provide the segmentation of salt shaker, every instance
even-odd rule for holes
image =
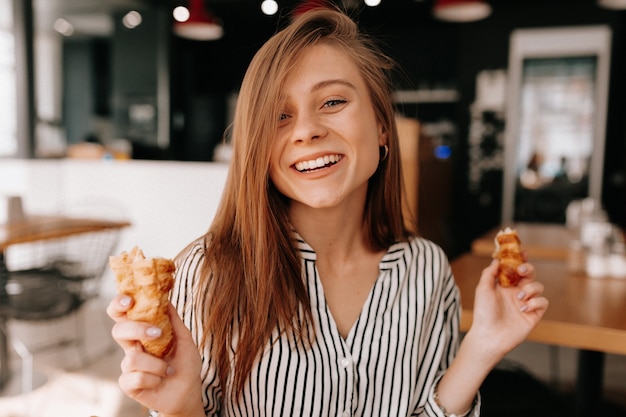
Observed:
[[[606,239],[594,239],[589,248],[586,259],[586,274],[592,278],[598,278],[607,276],[609,271],[608,264],[608,245]]]
[[[608,258],[608,267],[610,276],[616,278],[626,278],[626,245],[622,242],[616,242],[611,246],[611,251]]]

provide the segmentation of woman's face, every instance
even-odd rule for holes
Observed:
[[[357,67],[339,47],[323,44],[308,48],[286,80],[281,96],[282,104],[276,138],[272,147],[270,163],[270,177],[277,189],[292,201],[292,207],[302,205],[314,208],[330,208],[344,205],[351,207],[364,205],[368,180],[376,171],[379,161],[379,147],[386,144],[386,136],[376,117],[367,87]]]

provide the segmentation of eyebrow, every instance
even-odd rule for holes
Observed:
[[[318,83],[314,85],[311,91],[316,91],[321,89],[330,85],[339,84],[356,90],[356,86],[350,82],[346,80],[342,79],[328,79],[330,80],[325,80]]]
[[[328,80],[324,80],[319,82],[312,87],[311,92],[314,92],[320,90],[325,87],[337,84],[345,86],[354,90],[358,88],[352,83],[344,79],[330,79]],[[281,94],[279,98],[280,100],[284,100],[286,97]]]

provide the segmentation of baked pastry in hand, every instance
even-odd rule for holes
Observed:
[[[498,281],[504,287],[508,287],[516,285],[521,278],[517,271],[517,267],[525,261],[522,254],[520,246],[521,243],[517,231],[508,227],[498,232],[495,238],[495,244],[496,248],[492,257],[499,260]]]
[[[129,252],[122,252],[119,256],[110,256],[109,265],[115,275],[118,293],[133,296],[134,303],[127,312],[127,317],[132,320],[148,322],[162,330],[161,336],[155,339],[140,340],[144,350],[153,355],[162,358],[166,356],[173,348],[174,342],[172,327],[168,313],[169,294],[174,282],[173,274],[175,270],[174,262],[165,258],[146,258],[140,248],[136,247]]]

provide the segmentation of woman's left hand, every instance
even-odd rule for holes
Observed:
[[[455,358],[439,382],[438,389],[439,399],[447,408],[462,411],[466,410],[490,371],[512,350],[524,341],[543,316],[548,306],[548,301],[543,295],[543,285],[534,279],[535,271],[532,264],[524,263],[517,269],[522,278],[516,286],[503,287],[497,282],[498,260],[494,261],[482,271],[481,277],[475,291],[472,325],[463,339]]]
[[[498,260],[494,260],[482,273],[481,278],[475,292],[473,323],[470,332],[486,343],[485,349],[498,356],[503,356],[523,342],[531,331],[542,318],[549,305],[548,301],[543,295],[544,285],[535,280],[535,271],[533,265],[529,263],[524,263],[518,267],[518,272],[522,278],[515,287],[503,287],[497,283]]]

